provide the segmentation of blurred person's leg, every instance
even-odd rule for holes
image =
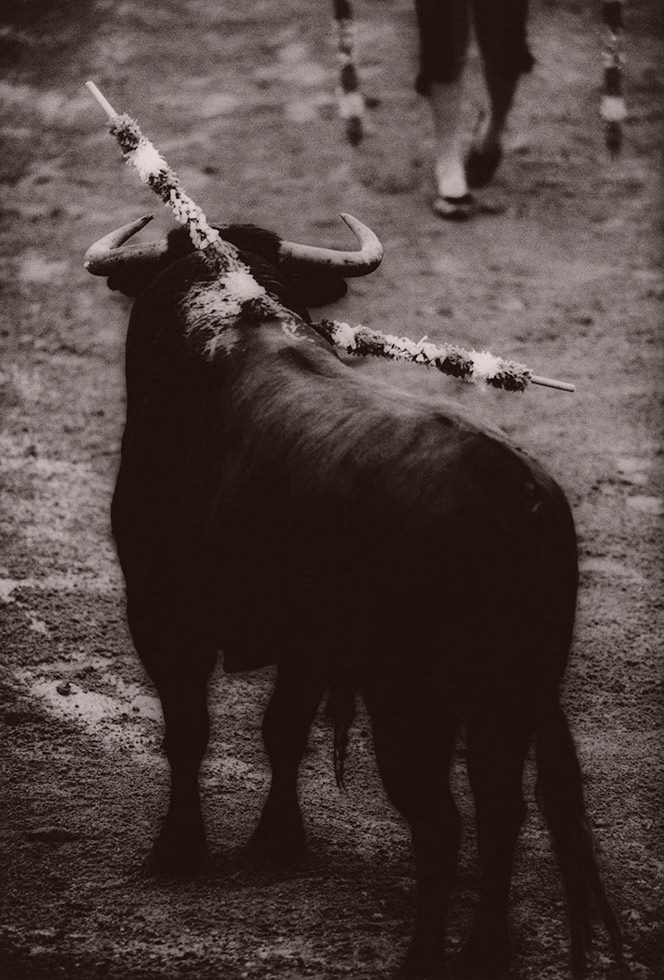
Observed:
[[[502,157],[501,139],[514,98],[520,75],[530,71],[534,62],[528,47],[526,29],[528,0],[473,0],[473,11],[476,37],[482,57],[484,75],[489,97],[490,111],[482,121],[466,160],[466,176],[470,187],[481,187],[491,179]]]
[[[469,196],[464,169],[462,138],[463,79],[469,38],[470,17],[468,0],[415,0],[420,40],[420,68],[416,84],[417,92],[429,97],[434,127],[435,174],[438,196],[434,208],[445,217],[458,218],[466,217],[472,200]]]

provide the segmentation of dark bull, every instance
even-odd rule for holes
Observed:
[[[243,250],[222,270],[188,245],[182,231],[149,246],[122,244],[143,221],[104,238],[88,252],[87,267],[136,297],[127,338],[127,420],[112,510],[113,529],[126,582],[128,620],[137,651],[160,694],[166,727],[164,746],[172,772],[170,804],[152,854],[157,865],[191,868],[207,854],[197,775],[208,737],[207,680],[220,648],[227,672],[278,664],[277,682],[262,724],[273,780],[253,841],[265,851],[295,854],[305,843],[296,779],[314,714],[327,689],[334,719],[337,775],[340,779],[356,692],[364,699],[370,716],[379,768],[390,800],[410,824],[417,872],[417,921],[402,975],[439,978],[444,970],[445,920],[459,841],[459,817],[448,782],[455,731],[464,726],[482,872],[478,910],[460,965],[468,975],[496,975],[509,963],[508,900],[515,846],[525,812],[521,786],[525,755],[535,741],[539,796],[557,853],[567,896],[574,972],[583,973],[594,903],[618,952],[621,937],[599,876],[584,807],[580,768],[558,693],[573,633],[577,583],[577,558],[573,521],[563,492],[539,464],[451,402],[404,391],[348,367],[313,329],[301,295],[302,269],[317,270],[311,303],[343,291],[333,252],[303,250],[259,229],[230,227],[222,233]],[[355,222],[363,248],[342,258],[343,276],[370,271],[381,257],[370,232]]]

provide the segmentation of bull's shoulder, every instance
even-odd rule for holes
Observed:
[[[309,317],[292,286],[281,271],[262,258],[243,253],[241,265],[222,274],[199,252],[184,255],[159,274],[135,301],[130,318],[126,349],[126,369],[129,401],[132,405],[149,391],[156,391],[177,381],[196,385],[218,383],[241,362],[261,322],[281,318],[306,327]]]
[[[158,274],[135,302],[130,319],[129,334],[130,343],[140,336],[149,336],[152,342],[158,341],[164,348],[176,347],[179,354],[188,354],[210,362],[215,360],[215,338],[223,338],[219,346],[224,352],[223,332],[237,322],[254,323],[270,318],[270,314],[289,315],[308,323],[309,316],[292,283],[284,272],[262,257],[242,252],[236,266],[220,271],[211,259],[198,251],[180,258]]]

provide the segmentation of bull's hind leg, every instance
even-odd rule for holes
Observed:
[[[170,872],[189,872],[199,867],[207,857],[207,851],[199,788],[199,769],[208,742],[209,724],[207,701],[207,682],[215,660],[215,646],[204,644],[200,638],[185,637],[169,620],[166,607],[149,615],[129,603],[128,618],[137,651],[159,694],[164,718],[165,734],[163,745],[171,770],[170,797],[167,812],[147,863],[150,870]]]
[[[481,865],[481,887],[479,904],[469,940],[461,956],[459,964],[464,975],[476,977],[497,977],[507,970],[511,958],[508,930],[508,903],[516,843],[526,811],[522,793],[522,774],[529,741],[529,735],[512,727],[506,719],[503,724],[476,723],[469,726],[467,732],[468,771],[471,788],[475,799],[478,848]]]
[[[258,851],[282,860],[294,859],[303,853],[306,846],[306,837],[297,792],[298,769],[305,751],[310,728],[326,686],[326,677],[316,666],[300,662],[284,663],[279,666],[275,688],[265,713],[263,723],[263,737],[272,772],[270,789],[257,827],[250,842]]]
[[[400,671],[390,679],[384,677],[363,692],[371,720],[378,767],[389,799],[408,822],[411,830],[417,877],[417,913],[413,937],[399,976],[421,980],[433,980],[445,974],[445,930],[450,890],[455,870],[460,836],[460,818],[449,787],[449,769],[454,737],[454,726],[446,725],[439,699],[420,677],[417,682]]]

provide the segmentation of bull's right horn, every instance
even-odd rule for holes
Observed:
[[[92,275],[108,276],[123,269],[128,270],[144,269],[148,271],[159,264],[159,260],[167,254],[168,244],[166,239],[145,243],[124,246],[124,242],[134,235],[152,220],[152,215],[146,215],[113,231],[97,241],[86,252],[84,258],[84,266]]]
[[[354,277],[369,274],[377,268],[383,258],[383,248],[378,238],[372,230],[351,215],[342,213],[341,217],[358,239],[360,247],[357,251],[343,251],[282,241],[279,251],[279,256],[286,266],[301,268],[315,266],[334,269],[344,277]]]

